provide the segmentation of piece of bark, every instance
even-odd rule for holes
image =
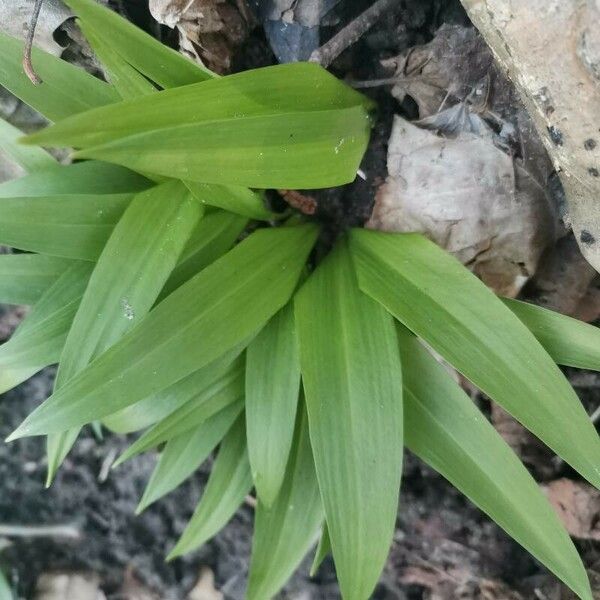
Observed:
[[[585,257],[596,269],[600,270],[600,115],[600,4],[597,0],[462,0],[463,6],[492,49],[496,58],[520,91],[524,102],[560,174],[568,201],[570,221],[577,240]]]

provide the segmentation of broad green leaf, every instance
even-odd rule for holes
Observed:
[[[369,597],[383,568],[392,539],[396,519],[402,462],[402,392],[400,359],[393,319],[381,306],[359,290],[346,240],[343,240],[325,259],[296,295],[295,310],[300,349],[302,376],[309,418],[310,434],[318,479],[326,515],[337,574],[345,600],[363,600]]]
[[[113,229],[132,199],[132,194],[74,194],[64,195],[6,198],[0,198],[0,243],[26,250],[68,258],[88,260],[94,260],[98,257]]]
[[[121,455],[114,465],[116,467],[125,461],[162,443],[193,429],[228,407],[235,403],[241,405],[244,391],[243,378],[243,360],[235,362],[227,372],[212,384],[191,397],[187,402],[172,412],[146,432]]]
[[[162,302],[137,326],[77,376],[71,380],[28,417],[13,437],[59,432],[109,415],[169,386],[218,358],[257,332],[289,299],[296,285],[305,261],[316,239],[317,231],[313,225],[275,229],[265,229],[254,232],[232,250],[175,291]]]
[[[136,512],[138,515],[149,506],[181,484],[187,478],[204,462],[236,420],[243,408],[243,403],[234,403],[199,425],[169,440],[161,453],[159,461],[152,474]]]
[[[0,347],[0,394],[21,383],[43,368],[58,361],[70,327],[92,270],[92,263],[74,262],[42,296],[8,342]]]
[[[161,300],[231,249],[235,242],[247,225],[248,220],[238,215],[223,211],[214,211],[201,219],[191,236],[180,258],[180,262],[172,273],[160,294],[159,300]]]
[[[293,307],[290,302],[270,320],[249,345],[246,354],[246,418],[248,449],[253,478],[259,499],[268,507],[273,503],[283,482],[293,437],[300,386],[300,366],[298,346],[294,320]]]
[[[4,198],[45,196],[56,196],[64,194],[109,194],[134,193],[146,189],[150,186],[150,182],[138,174],[119,166],[97,161],[84,161],[65,166],[59,166],[53,170],[30,174],[21,178],[0,184],[0,199]]]
[[[574,546],[555,513],[536,483],[517,457],[460,387],[452,380],[444,369],[407,329],[399,325],[399,340],[404,373],[405,440],[407,447],[445,477],[501,526],[510,535],[552,571],[582,598],[591,600],[592,596],[585,570]]]
[[[380,302],[401,322],[424,340],[446,360],[510,413],[592,483],[600,488],[600,439],[574,391],[550,357],[528,329],[487,287],[451,256],[418,234],[390,234],[365,230],[352,230],[352,243],[361,289]]]
[[[93,158],[126,166],[137,171],[206,183],[235,185],[262,188],[321,188],[342,185],[354,180],[369,139],[370,121],[362,105],[344,109],[269,115],[179,126],[164,130],[150,131],[79,151],[74,155],[80,158]]]
[[[30,147],[16,142],[24,134],[19,130],[0,117],[0,151],[6,155],[26,172],[35,172],[39,170],[53,169],[57,167],[58,163],[51,155],[41,148]]]
[[[302,408],[286,475],[280,493],[269,509],[259,500],[256,510],[252,551],[247,596],[248,600],[261,600],[274,597],[299,565],[304,557],[317,540],[323,519],[323,511],[311,448],[306,413]]]
[[[192,399],[196,398],[210,388],[217,380],[225,375],[232,369],[237,368],[234,362],[245,348],[248,342],[243,342],[216,360],[201,368],[167,388],[140,400],[103,419],[103,424],[114,432],[121,433],[128,433],[146,428],[162,420],[173,413]],[[115,462],[115,466],[127,459],[127,452]]]
[[[124,99],[134,98],[148,94],[156,91],[156,89],[149,80],[142,75],[119,55],[102,36],[97,33],[94,27],[87,22],[79,20],[79,25],[83,33],[96,55],[102,65],[108,74],[108,78],[119,94]]]
[[[164,45],[114,12],[104,7],[93,0],[64,0],[67,4],[86,26],[87,31],[92,30],[116,53],[143,75],[165,88],[181,86],[205,80],[217,76],[202,66],[193,62],[174,50]]]
[[[242,414],[224,438],[214,465],[206,488],[200,502],[191,519],[178,542],[166,559],[169,560],[198,548],[217,533],[232,517],[252,487],[252,481],[246,446],[244,418]]]
[[[547,309],[524,302],[510,299],[502,299],[511,310],[527,327],[534,335],[556,363],[567,366],[600,371],[600,328]]]
[[[0,256],[0,302],[8,304],[24,304],[31,305],[38,301],[43,294],[73,262],[67,259],[33,254],[8,254]]]
[[[216,124],[217,129],[226,126],[232,121],[236,127],[249,118],[276,116],[292,118],[295,113],[306,113],[371,106],[366,98],[314,63],[294,63],[256,69],[201,83],[168,90],[96,110],[63,121],[26,137],[27,143],[84,148],[115,142],[120,139],[159,130],[163,136],[165,131],[183,126]],[[246,141],[240,134],[239,141]]]
[[[23,71],[22,64],[24,49],[23,42],[0,32],[0,45],[2,49],[0,56],[0,84],[24,102],[52,121],[56,121],[77,113],[99,106],[118,101],[119,97],[114,88],[87,73],[83,70],[34,47],[32,54],[33,65],[43,81],[40,85],[33,85]]]
[[[322,531],[315,553],[312,565],[309,573],[310,577],[314,577],[324,560],[331,552],[331,545],[327,526],[325,522],[322,527]]]
[[[228,211],[254,219],[263,220],[270,220],[277,216],[265,209],[264,199],[260,194],[247,188],[235,186],[208,184],[189,181],[185,183],[196,198],[198,200],[204,204],[218,207]]]
[[[173,181],[137,194],[114,229],[96,265],[68,335],[61,357],[54,390],[59,389],[110,347],[148,313],[173,269],[200,215],[200,206],[181,182]],[[67,432],[48,436],[48,482],[50,482],[78,435],[78,427]]]

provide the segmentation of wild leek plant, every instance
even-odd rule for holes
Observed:
[[[385,563],[397,515],[404,445],[441,473],[583,599],[592,600],[586,574],[575,548],[535,481],[462,389],[430,353],[430,348],[519,420],[592,484],[600,488],[600,440],[589,418],[557,364],[600,370],[599,329],[531,305],[498,298],[452,257],[421,236],[352,229],[340,236],[331,252],[317,265],[312,251],[319,235],[319,224],[270,214],[258,189],[326,187],[353,180],[368,141],[370,102],[317,66],[308,64],[277,66],[219,78],[159,43],[91,0],[67,0],[108,74],[110,85],[39,51],[32,59],[44,83],[34,88],[20,70],[21,43],[1,35],[0,83],[49,118],[54,124],[19,143],[20,133],[3,123],[1,148],[30,174],[0,186],[0,242],[26,252],[0,257],[0,301],[34,306],[0,354],[0,387],[4,392],[50,364],[59,363],[54,392],[10,437],[48,435],[49,484],[84,424],[101,423],[115,432],[145,431],[117,462],[158,447],[164,448],[138,509],[143,510],[182,483],[219,447],[206,490],[170,559],[199,547],[225,525],[254,487],[257,503],[247,597],[256,600],[274,596],[320,537],[314,568],[331,551],[344,599],[368,599]],[[63,167],[38,146],[69,146],[80,161]]]

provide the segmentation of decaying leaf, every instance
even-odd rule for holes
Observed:
[[[181,51],[219,73],[226,73],[230,69],[234,53],[247,38],[250,25],[251,13],[245,4],[245,0],[240,0],[236,3],[225,0],[150,0],[149,7],[153,17],[159,22],[179,31]]]
[[[449,99],[461,101],[467,98],[489,72],[493,59],[484,42],[474,29],[455,25],[443,25],[437,32],[433,40],[421,46],[412,47],[398,56],[382,61],[383,66],[395,70],[394,76],[397,80],[391,93],[401,102],[407,94],[415,100],[419,108],[419,116],[423,118],[437,113]]]
[[[547,497],[559,516],[565,527],[571,536],[581,539],[600,540],[600,491],[585,483],[564,478],[552,482],[543,487]]]
[[[370,227],[393,231],[421,231],[454,254],[498,293],[514,296],[535,272],[542,253],[565,233],[559,218],[560,202],[547,185],[554,169],[541,141],[514,88],[494,62],[492,53],[475,29],[457,25],[443,25],[430,43],[414,47],[397,57],[382,62],[394,70],[392,94],[402,101],[408,95],[418,104],[420,120],[411,124],[397,117],[390,140],[388,155],[388,181],[379,191]]]
[[[451,138],[441,137],[434,132],[406,121],[399,116],[395,117],[388,153],[388,180],[378,193],[373,214],[367,227],[388,231],[420,231],[452,253],[498,293],[514,297],[533,273],[544,249],[555,241],[559,228],[556,210],[540,184],[518,162],[495,145],[488,127],[475,115],[464,119],[458,134]]]
[[[511,0],[462,0],[463,5],[493,51],[496,58],[518,88],[561,177],[566,193],[573,230],[584,255],[596,269],[600,270],[600,211],[597,204],[600,191],[600,43],[600,3],[596,0],[529,0],[525,3]]]

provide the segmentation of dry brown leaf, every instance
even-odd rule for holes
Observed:
[[[452,139],[437,136],[434,132],[424,129],[397,116],[394,121],[388,152],[388,180],[380,189],[368,227],[388,231],[408,232],[414,231],[423,233],[467,265],[487,284],[498,293],[514,297],[535,271],[544,249],[555,241],[559,230],[556,212],[545,191],[528,172],[494,144],[490,135],[483,137],[465,130]],[[479,122],[469,118],[466,122],[472,125]]]
[[[178,30],[180,37],[180,47],[183,52],[217,72],[224,73],[230,69],[234,53],[247,38],[249,27],[247,20],[249,13],[245,8],[245,0],[240,0],[237,6],[225,0],[150,0],[149,7],[153,16],[158,22]]]
[[[600,540],[600,492],[586,483],[578,482],[564,478],[552,482],[548,485],[542,486],[550,502],[570,535],[580,539]]]
[[[99,587],[99,579],[97,575],[89,573],[44,573],[37,580],[34,600],[106,600],[106,597]]]
[[[392,89],[392,95],[402,101],[407,94],[418,103],[420,117],[424,118],[437,113],[449,96],[459,100],[464,100],[487,74],[493,62],[492,56],[483,40],[474,29],[460,26],[444,24],[437,32],[433,40],[427,44],[410,48],[399,56],[382,61],[383,66],[393,69],[397,83]]]

